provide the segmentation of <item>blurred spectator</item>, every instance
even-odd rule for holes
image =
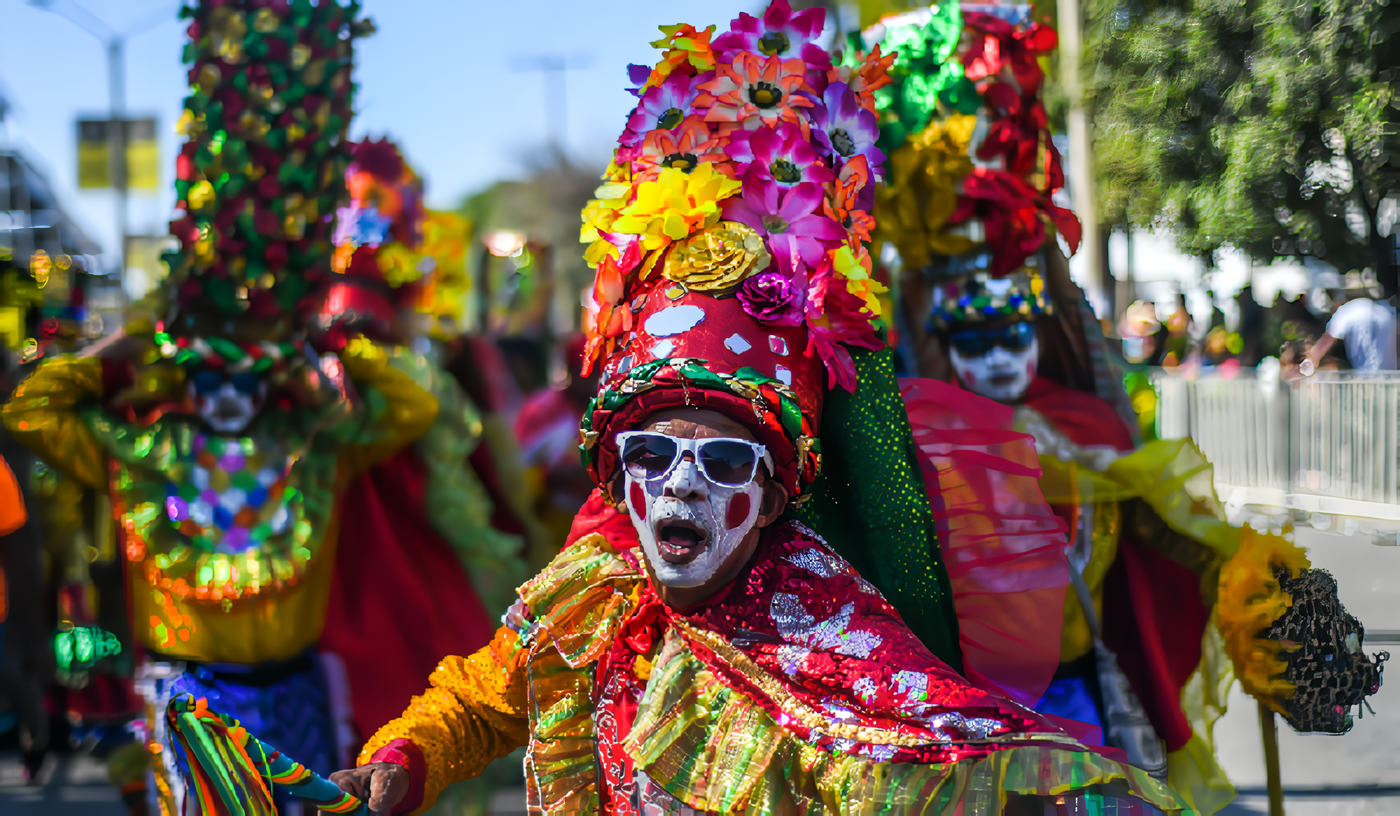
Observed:
[[[1243,342],[1243,347],[1239,357],[1244,365],[1256,366],[1269,348],[1264,341],[1264,328],[1267,310],[1255,300],[1251,284],[1247,283],[1236,298],[1239,320],[1237,328]]]
[[[1300,366],[1300,372],[1306,376],[1314,369],[1336,341],[1343,340],[1347,358],[1354,370],[1370,372],[1397,369],[1396,328],[1396,315],[1394,306],[1387,301],[1378,301],[1369,297],[1370,289],[1349,288],[1328,291],[1335,299],[1343,301],[1333,314],[1322,336],[1313,346]]]
[[[557,546],[562,546],[574,516],[592,491],[593,485],[581,463],[578,449],[580,420],[589,402],[597,393],[597,370],[588,378],[580,376],[585,339],[581,334],[565,338],[563,345],[570,380],[562,387],[540,391],[528,397],[515,423],[515,430],[527,469],[527,478],[538,516],[551,531]]]
[[[1178,366],[1186,357],[1189,349],[1190,333],[1192,326],[1192,318],[1186,306],[1186,295],[1182,292],[1178,292],[1176,298],[1176,307],[1165,324],[1167,335],[1160,350],[1161,354],[1160,364],[1169,367]]]

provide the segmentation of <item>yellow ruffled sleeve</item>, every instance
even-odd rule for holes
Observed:
[[[102,362],[97,358],[60,357],[45,361],[16,390],[12,398],[3,408],[3,420],[6,428],[16,439],[30,448],[45,462],[92,487],[101,489],[106,487],[105,457],[99,440],[78,414],[77,407],[86,401],[100,399],[103,388]]]
[[[382,727],[365,745],[356,764],[387,760],[406,764],[415,782],[409,800],[422,796],[412,812],[416,814],[432,806],[443,789],[453,783],[479,775],[489,763],[526,744],[529,734],[526,668],[528,652],[523,646],[521,635],[507,627],[499,628],[491,644],[469,657],[446,657],[430,676],[430,688],[413,699],[405,713]]]
[[[377,419],[378,438],[370,443],[345,446],[342,460],[355,475],[386,459],[424,434],[436,419],[439,408],[437,399],[415,383],[411,377],[392,366],[387,352],[360,337],[351,341],[340,355],[347,376],[361,388],[373,388],[387,400],[387,410]]]

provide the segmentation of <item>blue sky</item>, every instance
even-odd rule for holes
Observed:
[[[544,153],[547,137],[545,82],[541,74],[518,70],[521,62],[554,53],[587,65],[568,74],[568,152],[576,161],[603,163],[633,101],[625,91],[627,63],[655,61],[649,42],[659,37],[657,25],[685,22],[724,28],[741,11],[756,12],[761,4],[752,0],[589,0],[365,0],[365,13],[375,20],[380,31],[358,45],[356,77],[361,86],[352,136],[393,136],[427,182],[429,206],[446,207],[496,180],[519,176],[530,157]],[[0,0],[0,90],[14,106],[0,142],[20,149],[44,171],[74,217],[106,248],[114,246],[114,208],[110,193],[76,190],[76,118],[108,111],[106,53],[98,41],[67,20],[16,0]],[[161,137],[162,188],[158,196],[132,196],[130,232],[164,233],[173,204],[173,166],[180,139],[173,130],[186,90],[185,69],[179,61],[185,33],[176,18],[179,0],[73,0],[120,31],[157,18],[168,9],[168,19],[129,39],[126,62],[128,113],[156,116]]]

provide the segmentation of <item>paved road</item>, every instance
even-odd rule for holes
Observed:
[[[1377,714],[1360,719],[1352,733],[1343,737],[1300,736],[1282,727],[1280,753],[1289,816],[1400,816],[1400,675],[1400,647],[1389,647],[1398,656],[1390,684],[1371,700]],[[1342,602],[1371,630],[1400,631],[1400,547],[1376,547],[1367,539],[1346,537],[1303,530],[1298,541],[1308,549],[1315,566],[1329,569],[1338,580]],[[42,786],[23,786],[16,754],[0,754],[0,814],[7,816],[122,816],[125,812],[114,790],[105,784],[105,769],[96,762],[80,757],[50,764],[41,775]],[[1225,816],[1261,816],[1267,813],[1264,770],[1256,705],[1237,688],[1231,699],[1229,713],[1217,724],[1216,733],[1222,764],[1242,794]],[[490,812],[496,816],[523,813],[523,791],[502,791],[493,796]]]

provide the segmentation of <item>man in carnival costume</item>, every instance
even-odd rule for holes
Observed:
[[[335,777],[377,812],[421,812],[447,783],[476,774],[492,759],[525,744],[529,808],[547,812],[797,812],[832,809],[1041,814],[1108,802],[1141,814],[1178,809],[1171,792],[1143,772],[1086,749],[1030,709],[964,681],[942,564],[889,354],[877,334],[860,205],[879,168],[840,117],[864,119],[887,64],[877,52],[849,68],[837,67],[813,41],[822,28],[822,11],[794,13],[780,0],[759,19],[744,14],[721,36],[687,26],[666,27],[657,68],[635,71],[640,99],[597,200],[586,210],[584,236],[597,269],[585,366],[601,365],[601,391],[582,423],[584,457],[599,490],[577,518],[566,550],[526,585],[489,648],[440,663],[429,690],[368,742],[357,767]],[[869,582],[832,548],[847,548],[867,561]]]
[[[1214,813],[1235,795],[1214,758],[1209,726],[1223,713],[1231,663],[1246,689],[1301,730],[1341,733],[1351,728],[1350,710],[1380,685],[1380,666],[1361,652],[1360,627],[1337,603],[1331,577],[1308,569],[1305,555],[1282,538],[1229,527],[1212,492],[1209,466],[1188,439],[1142,443],[1120,382],[1111,372],[1102,335],[1046,226],[1056,227],[1072,251],[1078,243],[1078,222],[1050,199],[1064,183],[1038,94],[1042,75],[1035,59],[1054,47],[1054,33],[1029,21],[1029,6],[944,6],[883,18],[864,36],[900,50],[882,99],[882,147],[889,151],[891,174],[879,205],[879,237],[893,244],[906,267],[901,281],[911,366],[927,376],[954,377],[966,389],[1015,408],[1000,414],[966,412],[929,433],[1027,433],[1040,452],[1041,488],[1071,532],[1070,579],[1060,630],[1039,643],[1059,643],[1059,665],[1053,676],[1026,671],[1019,691],[1040,696],[1036,710],[1091,724],[1103,740],[1162,778],[1198,812]],[[1280,644],[1292,631],[1303,647],[1283,657]],[[943,483],[957,468],[944,456],[935,477]],[[946,549],[967,533],[953,528],[941,543]],[[1286,615],[1290,596],[1309,600]]]
[[[318,319],[329,328],[324,344],[339,347],[360,331],[384,345],[392,367],[406,374],[439,402],[440,410],[431,428],[413,444],[358,477],[346,491],[341,518],[339,549],[321,652],[336,655],[344,667],[355,737],[344,743],[357,745],[400,712],[444,653],[470,653],[489,643],[501,614],[514,600],[513,588],[528,577],[524,540],[492,527],[493,505],[468,460],[483,438],[481,413],[460,386],[425,354],[438,288],[452,282],[441,277],[466,250],[468,226],[452,213],[425,212],[421,202],[421,182],[392,142],[384,140],[357,143],[346,177],[351,203],[338,211],[333,270],[342,275],[327,289]],[[412,622],[412,637],[395,636],[405,622]],[[386,585],[399,588],[390,598],[379,591]]]
[[[349,159],[346,132],[351,113],[351,42],[371,28],[357,19],[358,5],[294,3],[279,10],[256,3],[207,3],[181,10],[190,21],[191,94],[180,126],[189,138],[177,162],[177,192],[185,217],[172,226],[181,241],[154,333],[127,337],[141,365],[122,357],[53,359],[40,366],[3,409],[6,428],[53,466],[109,495],[127,575],[129,615],[146,662],[140,671],[153,715],[173,692],[208,698],[301,757],[309,767],[333,768],[335,747],[324,682],[313,651],[324,621],[335,553],[338,499],[353,475],[394,452],[427,429],[438,410],[435,401],[364,340],[352,340],[337,354],[317,355],[308,343],[302,321],[306,300],[331,276],[331,221]],[[165,815],[181,812],[179,762],[164,736],[161,715],[148,721],[149,748],[156,765],[154,798]]]

